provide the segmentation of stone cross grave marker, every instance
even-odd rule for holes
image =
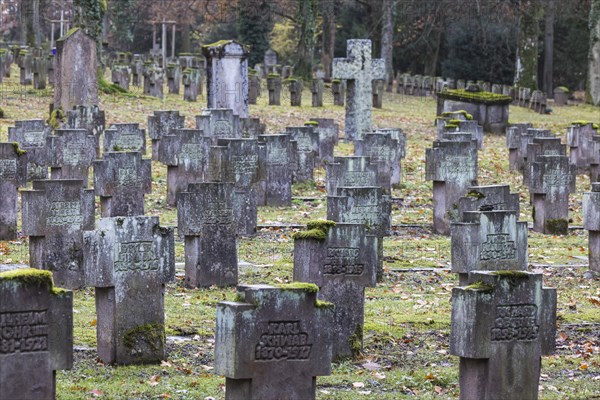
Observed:
[[[170,134],[170,129],[179,129],[184,128],[185,122],[185,117],[180,115],[179,111],[173,110],[164,111],[154,111],[153,115],[148,116],[148,134],[152,142],[152,160],[158,161],[159,153],[159,143],[163,136]]]
[[[542,356],[554,352],[556,328],[556,289],[542,287],[542,274],[519,271],[474,271],[469,274],[468,281],[464,286],[453,288],[452,295],[452,312],[450,342],[450,354],[460,357],[459,377],[460,399],[480,399],[485,400],[506,399],[518,397],[522,399],[537,399]]]
[[[521,159],[519,163],[522,169],[527,168],[527,146],[536,138],[551,137],[549,138],[555,137],[550,130],[532,128],[528,128],[521,136],[519,153]]]
[[[165,76],[164,70],[156,64],[149,63],[151,64],[145,65],[143,74],[144,78],[144,94],[154,97],[162,99],[164,96],[163,92],[163,88]]]
[[[318,135],[318,153],[315,162],[315,166],[324,167],[329,162],[333,162],[333,156],[336,139],[333,135],[337,134],[336,128],[326,125],[322,128],[319,123],[319,122],[312,119],[304,123],[304,126],[312,127],[314,131],[316,131]]]
[[[458,202],[458,219],[463,220],[463,214],[468,211],[488,211],[511,210],[515,210],[518,220],[520,214],[519,193],[510,193],[510,185],[487,185],[485,186],[473,186],[469,187],[466,195],[460,198]]]
[[[319,299],[335,304],[334,321],[332,326],[333,346],[333,361],[356,356],[362,349],[364,317],[364,287],[376,287],[376,277],[378,262],[378,238],[367,234],[364,225],[352,224],[335,224],[331,226],[324,225],[327,221],[314,221],[306,226],[309,231],[302,231],[294,236],[294,281],[315,283],[320,289],[318,295]]]
[[[37,90],[42,90],[46,88],[47,80],[47,66],[48,60],[45,54],[40,54],[33,57],[32,69],[33,73],[33,88]]]
[[[84,242],[86,281],[88,286],[95,287],[97,322],[98,357],[105,363],[116,364],[131,364],[158,363],[165,358],[164,293],[164,284],[175,278],[174,256],[174,238],[172,229],[159,226],[159,217],[125,217],[103,218],[98,221],[98,229],[86,233]]]
[[[132,74],[132,84],[137,87],[142,86],[143,73],[144,67],[144,62],[142,54],[134,54],[132,58],[131,66]]]
[[[95,145],[95,138],[87,133],[89,132],[84,129],[56,129],[53,135],[47,137],[47,146],[50,158],[49,163],[51,170],[51,179],[75,179],[80,180],[84,187],[88,187],[89,169],[96,156]]]
[[[249,70],[248,73],[249,84],[248,91],[248,104],[257,104],[257,99],[261,94],[261,81],[259,76],[257,72],[253,70]]]
[[[382,109],[383,105],[384,80],[382,79],[374,79],[372,82],[372,99],[373,97],[372,103],[374,108]]]
[[[72,292],[54,287],[51,272],[25,268],[17,269],[13,266],[6,269],[0,269],[0,395],[2,399],[54,399],[56,395],[55,370],[72,369],[73,353],[73,317]]]
[[[399,142],[388,132],[382,133],[368,133],[364,135],[362,139],[355,141],[354,152],[355,156],[363,156],[370,157],[371,163],[378,164],[378,171],[381,176],[379,179],[380,182],[385,182],[384,189],[389,192],[393,181],[395,186],[399,185],[400,181],[400,166],[401,158],[404,152],[404,148],[401,148]]]
[[[434,141],[432,148],[426,149],[426,179],[433,181],[433,226],[434,232],[446,235],[450,233],[450,222],[456,217],[451,214],[461,197],[465,194],[468,187],[476,184],[477,174],[477,148],[476,141],[472,140],[469,134],[466,141]]]
[[[18,188],[26,184],[27,172],[27,154],[14,142],[12,143],[0,143],[0,240],[13,240],[17,238],[18,203],[19,196]]]
[[[278,64],[277,54],[274,50],[270,49],[269,49],[265,52],[264,56],[264,60],[263,61],[265,68],[268,68],[274,66]]]
[[[536,161],[532,162],[530,166],[530,173],[529,190],[532,196],[533,210],[534,230],[545,234],[564,235],[568,233],[569,194],[574,186],[575,176],[575,168],[570,162],[568,157],[564,155],[545,155],[538,156]]]
[[[269,105],[281,105],[281,98],[282,80],[279,74],[268,74],[267,79],[267,88],[269,96]]]
[[[145,129],[139,128],[139,123],[118,123],[110,125],[110,128],[104,131],[103,149],[103,153],[114,152],[121,152],[125,151],[134,152],[139,152],[146,155],[146,133]]]
[[[22,223],[24,235],[29,236],[29,243],[30,265],[35,268],[53,271],[54,280],[58,286],[74,289],[84,287],[83,252],[83,231],[94,229],[94,191],[81,188],[83,183],[79,180],[44,180],[33,182],[32,190],[22,191]]]
[[[114,84],[116,84],[123,89],[129,90],[129,86],[131,81],[131,69],[128,65],[116,64],[111,67],[111,79]]]
[[[256,138],[260,135],[264,135],[266,130],[266,125],[260,121],[259,117],[249,117],[247,118],[240,118],[240,133],[242,138]]]
[[[201,93],[201,74],[198,68],[187,67],[182,72],[182,82],[184,86],[184,100],[191,102],[196,102],[199,93]]]
[[[46,145],[46,138],[50,135],[52,130],[50,126],[46,124],[44,120],[23,120],[21,121],[15,121],[15,127],[8,127],[8,138],[9,142],[14,142],[18,143],[20,148],[27,152],[27,180],[40,179],[48,179],[48,153]]]
[[[187,191],[180,192],[178,196],[177,210],[179,233],[185,237],[185,283],[187,287],[206,287],[216,285],[220,287],[237,285],[238,279],[237,234],[237,225],[234,219],[234,184],[230,182],[212,182],[210,183],[195,183],[189,184]]]
[[[337,195],[337,187],[368,187],[379,186],[384,188],[389,179],[385,179],[381,182],[382,175],[379,172],[379,164],[371,162],[370,157],[360,157],[355,156],[351,157],[334,157],[333,162],[326,165],[326,193],[332,196]],[[383,175],[384,179],[387,176]]]
[[[311,81],[312,104],[313,107],[322,107],[323,105],[324,82],[322,78],[316,78]]]
[[[258,205],[283,206],[287,206],[291,205],[292,195],[291,191],[292,173],[291,163],[292,157],[292,148],[289,134],[278,134],[276,135],[259,135],[258,140],[264,149],[261,153],[264,165],[264,179],[261,183],[261,191],[263,195],[258,197],[264,201],[258,201]]]
[[[234,217],[237,224],[237,231],[239,235],[246,236],[255,234],[257,221],[257,210],[256,185],[264,176],[264,171],[258,158],[259,151],[257,139],[243,139],[219,139],[216,146],[211,147],[210,154],[208,181],[231,182],[235,183],[234,198]]]
[[[248,62],[247,58],[249,54],[248,50],[241,44],[233,40],[226,40],[203,46],[202,50],[207,62],[207,108],[228,108],[234,111],[232,112],[240,117],[248,117]]]
[[[170,129],[169,134],[163,136],[161,140],[159,154],[159,161],[167,166],[167,203],[170,205],[176,205],[176,194],[186,189],[189,183],[202,182],[206,180],[207,171],[212,141],[210,137],[204,136],[203,130],[195,129]]]
[[[316,398],[316,377],[331,374],[332,341],[333,305],[317,303],[317,286],[310,284],[292,284],[279,287],[264,285],[238,286],[238,302],[218,302],[217,309],[215,339],[215,373],[226,376],[226,397],[231,400],[274,400],[283,398],[309,400]]]
[[[345,101],[346,89],[346,81],[338,79],[333,79],[331,84],[331,88],[333,97],[333,104],[336,106],[344,106]]]
[[[29,50],[25,49],[18,50],[18,55],[16,59],[16,62],[19,67],[20,71],[20,85],[24,86],[33,84],[33,54]]]
[[[523,184],[528,186],[531,172],[531,164],[537,160],[539,156],[551,155],[566,156],[567,154],[567,146],[561,143],[561,139],[558,137],[541,137],[539,138],[533,138],[531,142],[527,144],[527,155],[523,172]],[[571,191],[575,191],[574,187],[572,187]]]
[[[179,94],[180,90],[181,80],[181,68],[179,63],[168,63],[166,69],[166,73],[168,88],[170,94]]]
[[[518,171],[523,169],[522,160],[523,156],[520,154],[521,144],[521,140],[522,136],[526,133],[528,129],[532,128],[532,123],[525,123],[523,124],[512,124],[507,127],[506,132],[506,144],[509,151],[509,169],[512,171]]]
[[[305,126],[301,127],[287,127],[285,132],[291,136],[291,140],[297,143],[295,156],[296,160],[295,167],[293,174],[293,183],[312,181],[314,180],[314,170],[319,150],[319,132],[315,130],[312,126]]]
[[[144,202],[145,194],[151,193],[152,187],[151,160],[142,158],[141,152],[109,152],[104,154],[102,159],[94,161],[94,181],[95,195],[100,196],[101,210],[102,217],[132,216],[144,215]]]
[[[60,108],[65,112],[71,110],[76,106],[95,106],[99,105],[98,92],[98,80],[96,43],[95,39],[88,35],[80,28],[76,28],[56,41],[54,104],[54,109]]]
[[[600,183],[594,181],[591,185],[591,191],[583,194],[583,228],[589,231],[588,244],[589,266],[590,270],[595,272],[600,273]]]
[[[592,145],[594,138],[598,136],[598,130],[594,128],[592,123],[575,123],[567,128],[567,144],[570,150],[569,153],[571,162],[576,165],[578,173],[589,173],[592,162],[598,158],[597,147]],[[591,151],[596,150],[595,153]]]
[[[232,109],[220,108],[222,109],[203,109],[201,114],[196,116],[196,129],[202,130],[205,136],[210,137],[215,144],[218,138],[241,138],[240,117],[234,113]]]
[[[283,84],[287,84],[290,96],[290,106],[295,107],[293,106],[298,106],[298,107],[302,105],[302,94],[304,86],[303,80],[301,78],[291,77],[286,78],[283,75],[284,79]]]
[[[86,129],[89,135],[94,136],[95,142],[95,153],[100,155],[100,137],[101,137],[106,125],[105,120],[106,122],[105,111],[100,110],[98,106],[77,106],[72,110],[66,111],[67,122],[63,128],[68,129]]]
[[[393,188],[399,188],[401,180],[401,160],[406,157],[406,135],[401,128],[377,128],[373,130],[373,133],[378,134],[390,134],[394,140],[398,141],[398,163],[393,162],[392,167],[392,173],[390,182]]]
[[[366,39],[349,39],[347,43],[347,58],[334,58],[332,68],[332,77],[346,80],[347,88],[345,127],[345,140],[361,139],[364,134],[371,132],[372,84],[373,79],[385,79],[385,64],[383,59],[371,59],[371,41]]]

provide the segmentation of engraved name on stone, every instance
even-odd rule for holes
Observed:
[[[63,154],[63,164],[66,165],[72,166],[81,165],[83,158],[84,150],[86,146],[86,143],[82,141],[73,141],[67,143],[64,149]]]
[[[300,320],[294,321],[274,321],[268,322],[266,331],[261,336],[259,342],[255,347],[255,361],[261,361],[296,360],[305,360],[309,359],[312,346],[308,339],[308,333],[302,332]]]
[[[81,213],[81,207],[80,202],[58,201],[50,202],[50,208],[46,223],[52,226],[80,226],[83,221],[83,217]]]
[[[288,155],[286,147],[278,146],[276,147],[270,148],[267,154],[267,164],[272,165],[285,165],[289,163]]]
[[[499,260],[516,259],[516,246],[514,241],[508,240],[509,236],[508,234],[487,234],[487,240],[481,244],[480,259],[485,261],[490,260]]]
[[[323,267],[323,275],[362,275],[365,265],[357,263],[360,252],[359,248],[347,247],[329,247],[327,250],[327,256],[325,265]]]
[[[132,134],[126,134],[118,137],[116,140],[115,146],[123,150],[137,150],[143,148],[143,140],[140,136]]]
[[[114,267],[116,272],[126,272],[131,271],[135,272],[140,271],[158,271],[159,267],[159,259],[155,254],[153,242],[149,241],[145,242],[134,242],[120,243],[116,248],[116,253]]]
[[[30,132],[25,132],[23,138],[24,136],[23,144],[22,142],[21,147],[25,149],[38,148],[43,148],[46,144],[46,140],[44,131],[32,131]]]
[[[372,162],[377,163],[384,162],[390,162],[392,159],[391,153],[391,149],[387,146],[372,146],[369,151],[368,154]]]
[[[258,156],[254,155],[244,155],[240,156],[233,156],[232,158],[234,173],[239,174],[250,173],[254,172],[258,165]]]
[[[179,161],[184,162],[187,160],[196,161],[200,161],[204,160],[204,153],[202,145],[198,144],[182,144],[181,151],[179,155]]]
[[[474,163],[472,158],[467,156],[448,156],[441,161],[440,169],[443,173],[446,178],[450,178],[467,177],[473,172],[474,168]]]
[[[570,175],[556,170],[550,170],[543,179],[548,187],[552,187],[567,188],[569,184],[570,180]]]
[[[539,330],[539,326],[537,323],[537,306],[534,304],[520,304],[516,305],[502,305],[496,306],[494,323],[491,329],[491,341],[531,341],[537,339]]]
[[[297,148],[299,152],[311,152],[312,150],[312,143],[310,135],[303,133],[296,137],[297,144]]]
[[[17,165],[16,160],[0,160],[0,180],[14,180],[16,177]]]
[[[48,332],[47,310],[36,310],[34,311],[25,311],[0,313],[0,354],[4,354],[46,351],[48,348],[48,342],[47,338]]]
[[[348,171],[344,173],[343,178],[341,184],[343,186],[357,187],[364,186],[368,186],[372,185],[375,180],[375,173],[371,171]]]
[[[344,222],[354,223],[358,223],[371,225],[375,225],[379,223],[380,210],[378,204],[371,204],[367,205],[354,205],[349,212],[346,217]]]
[[[221,224],[219,225],[229,224],[233,223],[233,209],[227,206],[226,202],[213,201],[215,202],[210,202],[206,208],[202,210],[202,220],[204,224]]]
[[[130,188],[141,188],[142,184],[142,181],[138,175],[136,169],[132,168],[119,168],[117,175],[117,181],[119,186]]]
[[[230,122],[226,120],[217,120],[214,124],[213,130],[215,135],[220,136],[230,136],[232,133],[232,128]]]

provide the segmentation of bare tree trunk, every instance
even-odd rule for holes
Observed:
[[[600,0],[593,0],[592,3],[589,16],[590,38],[589,63],[588,68],[588,84],[586,97],[588,102],[597,106],[600,105]]]
[[[335,23],[335,5],[333,0],[321,0],[321,10],[323,18],[323,34],[322,47],[323,45],[321,60],[324,70],[326,80],[331,80],[331,75],[332,61],[334,56],[335,34],[336,34]]]
[[[382,20],[381,43],[381,58],[385,61],[386,73],[387,75],[393,77],[393,35],[394,31],[393,14],[395,4],[395,0],[383,0],[382,7]]]
[[[538,89],[538,48],[540,8],[537,0],[520,0],[520,11],[519,30],[517,48],[514,83],[518,86],[534,89]]]
[[[182,27],[182,34],[181,52],[186,53],[190,53],[191,51],[190,30],[190,25],[186,23],[184,23]]]
[[[555,0],[547,0],[544,12],[545,12],[545,21],[544,50],[543,81],[543,89],[548,97],[553,97],[553,61],[554,39],[555,8]]]
[[[21,44],[27,45],[33,47],[37,47],[40,43],[40,34],[39,29],[40,25],[39,0],[23,0],[20,2],[21,34]]]

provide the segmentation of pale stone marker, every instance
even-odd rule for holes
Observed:
[[[273,400],[286,398],[292,400],[310,400],[316,398],[316,377],[331,374],[332,341],[333,305],[317,303],[317,286],[310,284],[292,284],[279,287],[264,285],[250,285],[238,286],[238,302],[220,302],[217,306],[215,341],[215,373],[226,376],[226,395],[228,400]]]
[[[122,88],[122,89],[129,90],[129,86],[131,81],[131,69],[128,65],[114,64],[111,70],[111,78],[112,82]]]
[[[208,108],[207,109],[203,109],[201,114],[195,117],[196,123],[196,129],[202,130],[204,135],[211,138],[215,144],[219,138],[241,138],[240,117],[234,113],[232,109],[222,108],[216,108],[212,109]]]
[[[182,72],[179,63],[167,63],[166,73],[168,88],[170,94],[179,94],[180,91],[181,77]]]
[[[277,135],[258,135],[258,141],[264,145],[263,159],[265,171],[265,175],[264,180],[260,183],[264,186],[263,190],[263,201],[258,205],[287,206],[291,205],[292,196],[291,195],[292,171],[291,165],[292,153],[292,148],[290,140],[290,135],[283,134]]]
[[[521,154],[520,150],[522,147],[521,141],[522,135],[526,133],[528,129],[532,128],[532,124],[528,123],[522,124],[512,124],[507,127],[506,132],[506,141],[507,147],[509,151],[509,168],[511,171],[518,170],[522,170],[523,166],[523,157]]]
[[[591,185],[591,192],[587,192],[583,194],[583,225],[584,229],[588,230],[589,236],[588,242],[589,266],[590,270],[600,274],[600,183],[594,181]]]
[[[27,154],[15,143],[0,143],[0,240],[14,240],[17,236],[18,192],[18,188],[25,185],[27,180]]]
[[[389,181],[384,183],[384,188],[389,191],[391,186],[397,187],[400,182],[401,167],[400,164],[405,151],[403,146],[395,139],[391,132],[374,132],[363,135],[363,138],[355,141],[354,154],[357,156],[363,156],[370,157],[371,162],[378,165],[378,171],[381,176],[379,181],[383,182],[384,177],[388,177]]]
[[[159,226],[159,217],[116,217],[100,219],[96,230],[85,233],[84,243],[86,280],[87,285],[95,288],[96,303],[98,356],[104,363],[117,364],[131,364],[158,363],[165,358],[164,293],[164,284],[175,278],[174,254],[174,238],[172,229]]]
[[[598,155],[597,146],[593,145],[594,139],[597,139],[598,133],[598,129],[594,129],[594,125],[590,122],[582,121],[578,123],[574,123],[569,127],[567,129],[567,138],[566,142],[570,149],[569,154],[571,163],[575,164],[579,173],[590,173],[590,165],[597,159]]]
[[[170,134],[170,130],[184,128],[185,121],[185,117],[180,115],[178,110],[162,110],[160,111],[154,111],[153,115],[148,116],[148,134],[152,142],[152,158],[154,161],[158,161],[159,153],[159,143],[163,136]]]
[[[97,106],[75,106],[73,110],[66,111],[67,124],[62,128],[67,129],[83,129],[87,130],[89,135],[93,136],[95,141],[95,153],[100,154],[100,139],[105,128],[106,122],[105,112]]]
[[[139,123],[119,123],[117,124],[112,124],[110,128],[104,131],[103,153],[121,151],[139,152],[146,155],[146,130],[139,128]]]
[[[322,78],[316,78],[311,81],[312,104],[313,107],[323,107],[323,101],[324,83]]]
[[[96,156],[95,146],[96,142],[94,137],[88,134],[88,131],[84,129],[56,129],[53,135],[47,137],[47,146],[50,157],[49,164],[51,168],[51,179],[79,179],[84,187],[88,187],[89,169]]]
[[[312,127],[314,126],[304,126],[302,127],[286,127],[286,134],[290,135],[292,141],[296,142],[295,152],[296,152],[295,156],[297,160],[293,174],[293,178],[292,180],[294,183],[310,181],[314,181],[314,170],[319,152],[319,132]]]
[[[195,68],[187,67],[182,72],[182,82],[184,86],[184,100],[186,101],[193,102],[197,101],[198,94],[201,93],[201,76],[199,68]]]
[[[269,74],[267,77],[267,87],[269,95],[269,105],[281,105],[281,97],[282,81],[280,76],[276,74]]]
[[[370,157],[334,157],[334,161],[326,165],[326,193],[329,195],[337,195],[337,187],[352,187],[379,186],[389,191],[389,185],[385,186],[389,181],[389,174],[379,174],[379,165],[371,162]]]

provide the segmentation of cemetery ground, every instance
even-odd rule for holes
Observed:
[[[317,399],[341,399],[458,398],[458,357],[448,355],[451,308],[451,288],[457,284],[457,277],[450,273],[450,238],[431,234],[432,208],[431,182],[425,180],[425,150],[434,139],[435,102],[433,98],[405,96],[385,92],[383,109],[373,109],[373,126],[378,127],[401,127],[407,135],[407,155],[402,165],[402,186],[393,191],[393,235],[384,239],[384,281],[375,288],[366,288],[364,348],[359,358],[334,364],[332,375],[317,378]],[[224,398],[225,379],[213,373],[214,353],[215,307],[219,301],[235,299],[235,289],[186,289],[183,284],[183,241],[176,240],[178,278],[166,287],[165,304],[168,357],[159,365],[121,367],[104,365],[97,359],[94,292],[91,288],[74,292],[74,369],[57,373],[58,399],[121,398],[162,398],[183,399]],[[570,197],[571,230],[567,236],[552,236],[529,232],[529,261],[531,270],[543,272],[545,285],[558,289],[557,353],[543,358],[540,399],[591,399],[600,395],[600,281],[583,278],[587,267],[587,232],[582,229],[582,192],[591,190],[588,177],[577,176],[577,192]],[[258,220],[259,230],[255,237],[239,239],[240,283],[286,283],[292,280],[293,234],[310,220],[322,219],[326,216],[325,172],[317,170],[315,185],[294,186],[292,207],[259,207]],[[105,95],[101,96],[101,109],[106,111],[107,123],[136,122],[146,129],[148,115],[159,109],[181,111],[189,128],[205,103],[205,97],[196,103],[184,102],[178,96],[166,94],[162,100],[136,95]],[[343,133],[344,107],[333,107],[331,99],[325,99],[326,107],[310,108],[310,91],[304,90],[303,107],[290,107],[288,98],[282,98],[282,106],[268,106],[265,86],[257,105],[250,105],[250,114],[267,124],[267,133],[277,133],[289,126],[300,126],[311,117],[336,118]],[[509,183],[512,191],[520,193],[521,220],[532,222],[532,212],[526,187],[522,185],[520,173],[508,170],[508,154],[504,137],[487,134],[479,158],[479,185]],[[4,119],[0,119],[0,141],[7,141],[7,129],[15,120],[47,118],[51,92],[3,90]],[[600,110],[585,105],[555,108],[551,115],[541,115],[520,107],[511,106],[510,122],[532,122],[535,127],[550,129],[565,139],[567,125],[576,120],[600,121]],[[159,215],[161,226],[176,225],[177,209],[166,204],[166,167],[157,162],[152,162],[153,192],[146,196],[146,215]],[[26,237],[13,242],[0,242],[0,263],[26,263],[28,253]],[[352,155],[352,144],[341,142],[335,150],[336,155]],[[14,82],[19,72],[15,70],[5,87]]]

